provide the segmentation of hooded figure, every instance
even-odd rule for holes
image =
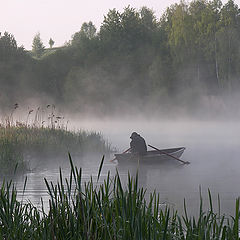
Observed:
[[[143,137],[142,137],[138,134],[135,132],[133,132],[130,137],[133,140],[130,142],[131,152],[136,154],[136,153],[140,155],[145,155],[147,152],[147,148],[146,143]]]

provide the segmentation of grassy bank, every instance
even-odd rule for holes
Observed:
[[[199,218],[189,217],[185,205],[185,216],[179,216],[177,212],[172,210],[168,206],[164,209],[160,208],[159,203],[159,197],[154,191],[150,196],[148,202],[145,197],[145,190],[138,187],[138,178],[132,178],[129,176],[127,187],[123,186],[118,174],[114,177],[108,176],[102,184],[94,184],[92,180],[86,183],[82,183],[81,170],[74,167],[70,157],[71,169],[71,173],[69,179],[63,179],[60,169],[60,181],[55,185],[45,179],[46,187],[49,194],[49,205],[47,211],[43,209],[39,210],[30,203],[24,204],[16,200],[17,198],[17,193],[12,183],[5,183],[2,185],[0,198],[0,239],[93,239],[187,239],[191,240],[208,239],[238,239],[239,225],[239,200],[236,200],[236,213],[234,217],[228,218],[220,213],[214,213],[211,198],[211,194],[209,192],[209,201],[210,205],[209,210],[203,211],[201,201]],[[98,182],[103,161],[102,161],[97,179]]]
[[[32,159],[39,160],[44,163],[45,160],[60,158],[66,158],[66,153],[70,152],[75,155],[81,157],[89,153],[93,154],[95,153],[108,154],[111,150],[110,145],[105,141],[100,133],[83,131],[84,130],[76,131],[69,131],[64,125],[60,125],[60,123],[54,119],[50,119],[50,123],[47,125],[24,122],[15,122],[8,120],[0,124],[0,173],[13,173],[17,164],[18,173],[19,172],[26,170]]]

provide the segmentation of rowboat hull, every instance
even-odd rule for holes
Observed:
[[[172,157],[180,158],[182,155],[185,149],[185,147],[178,147],[180,148],[161,149],[159,150],[165,152],[168,154],[160,153],[160,152],[156,150],[148,151],[146,155],[142,156],[134,155],[131,153],[129,153],[115,154],[115,158],[118,160],[118,164],[120,165],[129,164],[145,164],[150,165],[164,163],[169,163],[180,162],[178,161],[174,158]]]

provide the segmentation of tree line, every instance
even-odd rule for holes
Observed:
[[[240,11],[237,4],[230,0],[225,5],[219,0],[196,0],[189,3],[182,1],[168,7],[161,17],[157,18],[153,10],[146,7],[136,9],[128,6],[121,12],[115,9],[109,10],[104,19],[98,32],[92,21],[83,23],[79,31],[73,34],[72,39],[60,48],[52,48],[54,41],[50,39],[50,49],[44,47],[39,34],[34,37],[32,51],[27,51],[22,47],[18,47],[14,36],[5,32],[0,38],[0,81],[2,88],[0,99],[1,106],[29,97],[40,96],[49,96],[53,101],[77,111],[87,111],[104,114],[126,110],[131,111],[156,111],[160,109],[168,109],[172,106],[178,106],[188,109],[199,107],[203,99],[214,97],[218,99],[234,96],[240,91]]]

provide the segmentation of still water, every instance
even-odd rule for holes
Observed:
[[[192,214],[197,214],[199,207],[199,200],[200,188],[206,208],[208,207],[208,189],[210,189],[215,207],[217,211],[217,196],[220,195],[221,205],[221,212],[230,215],[234,215],[235,199],[240,196],[240,123],[236,122],[201,122],[179,121],[166,122],[152,121],[106,121],[76,121],[72,123],[71,128],[76,129],[94,130],[102,133],[105,139],[121,153],[128,148],[130,140],[129,137],[132,131],[140,133],[145,139],[147,143],[159,148],[186,147],[181,159],[192,163],[188,165],[182,165],[173,159],[169,160],[176,162],[168,166],[147,166],[139,169],[140,184],[149,191],[155,190],[160,193],[160,200],[163,205],[167,204],[176,209],[181,213],[183,209],[183,203],[185,198],[188,210]],[[38,207],[41,203],[40,198],[42,198],[47,207],[48,195],[44,182],[44,178],[55,183],[56,183],[59,175],[59,165],[53,165],[36,168],[35,172],[29,173],[17,180],[17,187],[21,198],[21,191],[24,181],[24,179],[27,175],[27,184],[26,191],[23,197],[24,200],[28,199]],[[74,163],[83,169],[83,180],[88,180],[92,175],[95,179],[98,172],[98,168],[101,160],[101,156],[90,156],[85,159],[74,158]],[[109,170],[113,176],[117,167],[124,182],[129,171],[135,175],[136,169],[128,168],[128,166],[119,169],[117,164],[108,162],[114,157],[111,156],[105,159],[101,177],[101,182],[106,177]],[[69,177],[69,168],[68,159],[66,155],[66,164],[61,165],[64,177]]]

